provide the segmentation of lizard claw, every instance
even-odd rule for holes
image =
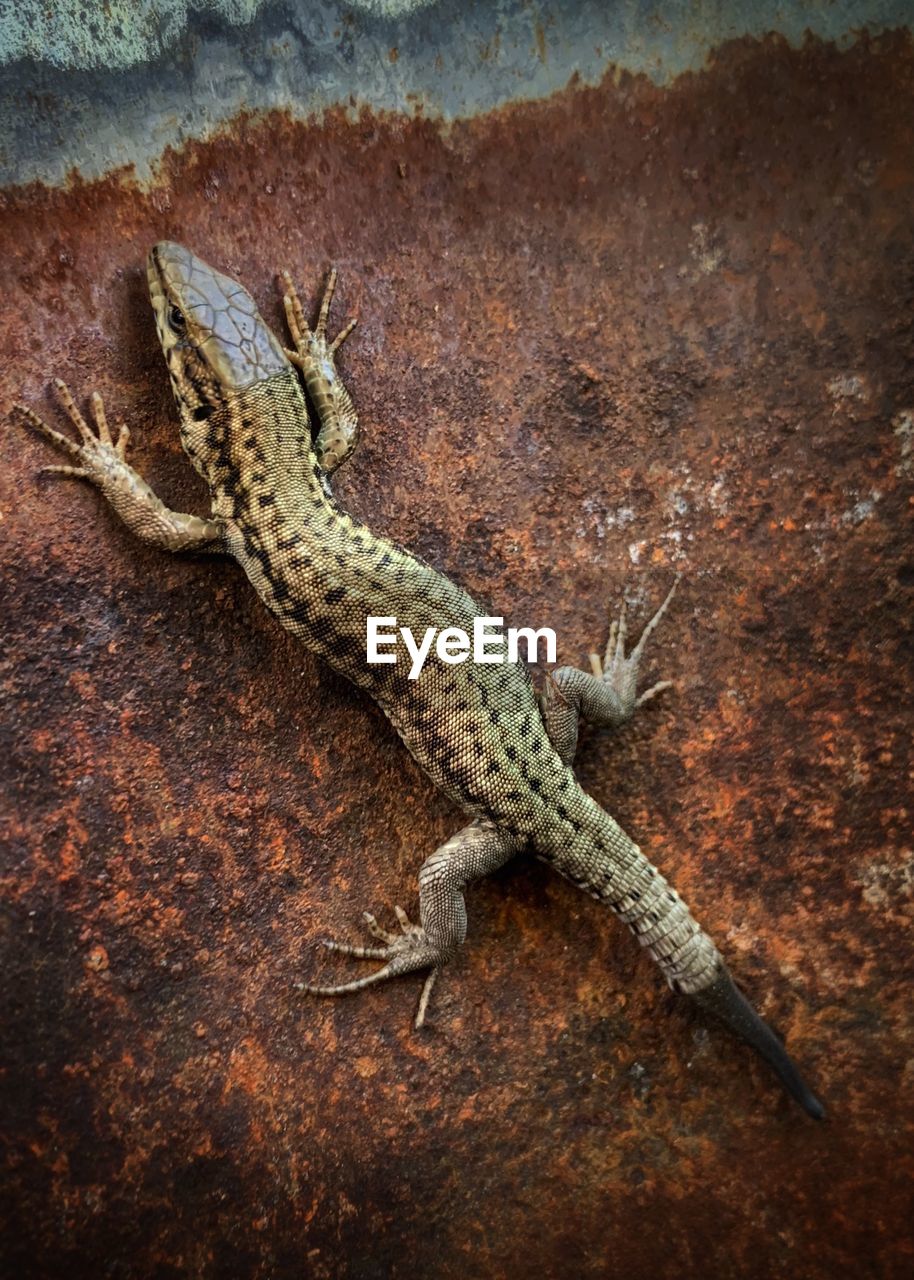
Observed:
[[[113,440],[100,394],[94,391],[90,397],[91,411],[95,426],[94,432],[77,406],[66,384],[60,379],[54,379],[54,384],[64,411],[77,432],[78,440],[65,435],[51,427],[28,406],[21,404],[14,405],[15,412],[44,437],[61,453],[73,460],[73,465],[48,466],[41,468],[41,472],[86,479],[98,484],[125,463],[129,431],[125,425],[120,425],[117,440]]]
[[[337,271],[331,267],[320,306],[317,324],[312,332],[304,313],[303,308],[290,272],[286,269],[280,273],[279,279],[283,292],[283,304],[289,330],[296,350],[284,349],[288,357],[302,369],[312,362],[332,364],[332,357],[356,326],[358,320],[352,317],[332,342],[328,342],[326,330],[329,310],[336,284]]]
[[[356,319],[351,319],[332,341],[328,341],[326,329],[329,309],[336,282],[336,268],[330,270],[315,329],[310,328],[290,273],[284,270],[279,276],[287,322],[294,349],[283,347],[285,355],[300,372],[320,422],[320,429],[314,441],[314,447],[319,467],[328,476],[347,459],[355,447],[358,437],[358,419],[352,402],[337,372],[335,361],[336,353],[356,325]]]
[[[661,620],[677,589],[682,576],[678,574],[665,599],[644,628],[636,645],[629,655],[624,652],[627,635],[626,609],[623,603],[618,620],[612,619],[607,646],[603,657],[595,653],[589,655],[592,672],[595,678],[610,686],[619,698],[625,720],[629,718],[636,709],[666,689],[672,687],[672,680],[659,681],[637,696],[637,683],[640,663],[648,638]]]
[[[364,913],[363,918],[371,935],[385,942],[384,947],[362,947],[325,939],[322,944],[329,950],[356,958],[386,961],[382,968],[363,978],[346,983],[327,986],[296,982],[294,988],[303,993],[320,996],[338,996],[348,994],[397,976],[426,968],[430,970],[423,987],[414,1025],[417,1029],[423,1025],[430,995],[439,971],[446,959],[429,939],[421,926],[412,924],[403,908],[394,907],[401,931],[399,935],[383,929],[371,913]]]
[[[433,949],[422,926],[412,924],[406,912],[398,905],[394,909],[400,928],[400,933],[395,933],[384,929],[378,922],[373,914],[364,911],[363,919],[370,935],[386,944],[381,947],[364,947],[328,939],[322,940],[322,945],[331,951],[361,959],[371,959],[390,960],[399,955],[426,947]]]

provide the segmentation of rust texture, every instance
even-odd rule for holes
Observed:
[[[217,140],[166,156],[149,190],[120,174],[103,181],[7,192],[3,198],[0,410],[21,398],[48,412],[51,374],[85,394],[96,386],[133,428],[133,462],[171,505],[200,509],[202,493],[183,457],[144,287],[143,256],[156,238],[178,238],[246,283],[278,326],[273,271],[288,264],[312,296],[329,261],[342,272],[337,319],[357,309],[361,323],[342,360],[364,422],[363,444],[337,487],[350,509],[450,572],[510,621],[555,627],[562,661],[584,662],[624,595],[643,619],[679,569],[686,576],[645,675],[677,683],[618,737],[587,733],[579,755],[582,781],[623,822],[690,901],[830,1108],[822,1126],[805,1119],[743,1047],[684,1008],[607,912],[538,865],[521,860],[471,892],[469,944],[437,989],[426,1033],[410,1030],[419,983],[405,980],[342,1002],[302,1002],[293,980],[353,971],[315,946],[321,936],[358,934],[360,911],[413,904],[419,863],[458,823],[371,705],[283,636],[232,563],[161,556],[132,543],[90,490],[35,475],[51,454],[18,427],[2,431],[2,689],[4,1254],[15,1276],[450,1277],[910,1275],[911,1077],[909,949],[912,886],[911,760],[914,423],[914,55],[909,39],[889,36],[848,48],[745,41],[726,46],[706,71],[662,90],[628,76],[449,127],[395,117],[293,124],[280,115],[239,121]]]

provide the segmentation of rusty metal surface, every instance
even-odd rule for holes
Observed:
[[[810,36],[846,45],[860,34],[912,28],[911,0],[227,0],[111,0],[100,15],[80,0],[0,0],[0,186],[37,180],[59,186],[73,169],[84,178],[103,177],[122,165],[145,182],[155,170],[163,149],[208,138],[242,112],[278,109],[300,121],[334,109],[355,119],[363,108],[446,121],[473,117],[508,103],[544,98],[570,83],[595,85],[608,73],[630,72],[665,85],[686,71],[700,71],[715,49],[728,39],[776,34],[797,48]]]
[[[808,1123],[739,1044],[689,1015],[606,912],[538,865],[519,862],[471,891],[469,944],[437,990],[427,1032],[410,1030],[417,984],[406,980],[340,1003],[301,1002],[290,985],[299,976],[349,970],[314,948],[321,935],[356,932],[360,910],[414,900],[418,864],[457,822],[371,706],[282,635],[231,564],[162,556],[133,545],[90,490],[34,478],[48,452],[18,429],[0,435],[3,922],[3,1177],[6,1265],[18,1276],[605,1276],[900,1276],[910,1272],[910,1025],[912,600],[914,55],[909,38],[891,35],[841,51],[812,41],[796,52],[777,39],[726,45],[707,71],[662,88],[631,75],[453,124],[338,113],[311,127],[278,113],[170,155],[147,190],[122,177],[5,192],[3,202],[0,410],[21,398],[43,408],[50,374],[102,393],[133,427],[133,461],[169,503],[199,507],[201,493],[182,457],[143,282],[142,258],[155,238],[178,238],[246,282],[278,325],[271,273],[288,264],[312,289],[329,260],[341,267],[340,318],[356,307],[362,320],[343,362],[364,419],[363,444],[337,488],[347,506],[453,574],[510,619],[555,627],[562,661],[581,661],[605,631],[605,603],[627,597],[643,618],[679,568],[686,577],[652,662],[677,687],[615,740],[589,733],[580,752],[582,782],[626,824],[688,899],[828,1102],[827,1124]]]

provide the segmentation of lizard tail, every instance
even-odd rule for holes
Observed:
[[[662,970],[670,987],[716,1015],[727,1027],[759,1053],[777,1073],[784,1086],[811,1117],[823,1118],[824,1108],[807,1087],[779,1039],[755,1011],[735,985],[714,942],[696,922],[685,902],[615,821],[582,791],[562,798],[578,822],[571,840],[566,828],[557,826],[538,840],[538,855],[579,887],[605,903],[625,923]]]
[[[710,985],[691,993],[692,999],[703,1009],[712,1013],[734,1033],[753,1048],[773,1069],[787,1090],[808,1115],[818,1120],[825,1117],[824,1107],[808,1087],[779,1039],[738,989],[726,968],[722,966],[719,975]]]

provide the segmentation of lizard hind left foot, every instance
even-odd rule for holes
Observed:
[[[383,967],[363,978],[346,983],[329,986],[295,983],[296,989],[304,993],[319,996],[340,996],[361,990],[391,978],[424,969],[430,970],[422,990],[414,1025],[417,1029],[423,1025],[430,995],[439,971],[448,958],[428,938],[421,926],[412,924],[404,910],[398,906],[395,911],[401,930],[399,934],[386,931],[369,912],[364,912],[363,918],[371,935],[385,944],[379,947],[363,947],[331,940],[324,940],[323,945],[329,950],[359,959],[384,961]]]

